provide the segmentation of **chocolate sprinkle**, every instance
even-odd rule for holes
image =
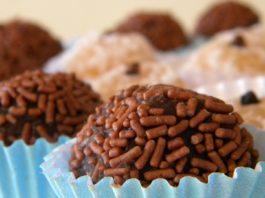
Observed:
[[[89,116],[87,123],[77,135],[77,139],[72,149],[72,155],[69,162],[71,170],[77,177],[89,175],[95,183],[105,176],[112,176],[116,184],[121,184],[129,178],[138,178],[144,186],[157,178],[163,178],[173,185],[177,185],[183,176],[193,176],[206,183],[210,172],[221,172],[231,176],[236,166],[243,166],[254,167],[257,161],[257,152],[253,147],[253,139],[246,129],[238,127],[242,121],[239,115],[233,112],[233,107],[216,98],[199,94],[191,91],[167,85],[154,85],[152,86],[134,86],[121,91],[107,102],[96,109],[96,113]]]
[[[126,74],[129,75],[135,75],[139,74],[140,70],[140,64],[138,63],[133,63],[129,65],[128,64],[128,69],[126,70]]]
[[[0,84],[0,138],[6,145],[10,145],[17,139],[22,139],[28,144],[33,144],[37,138],[42,137],[46,139],[50,142],[55,142],[60,135],[66,135],[72,137],[82,127],[86,120],[87,116],[95,111],[95,107],[101,102],[98,95],[92,90],[90,86],[83,83],[77,80],[74,75],[66,74],[46,74],[38,70],[36,71],[26,72]]]
[[[241,97],[241,104],[244,105],[254,104],[259,103],[259,100],[253,91],[249,91],[247,92],[243,95]]]
[[[241,47],[245,47],[246,45],[245,41],[243,37],[239,35],[237,35],[233,40],[231,43],[232,46]]]

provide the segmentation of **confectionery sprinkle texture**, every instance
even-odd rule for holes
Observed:
[[[5,81],[0,84],[0,139],[7,145],[11,145],[16,139],[22,139],[28,144],[33,144],[37,138],[42,137],[51,142],[55,142],[60,134],[61,135],[74,136],[76,132],[80,130],[85,122],[88,115],[94,112],[95,108],[100,102],[99,96],[92,90],[90,86],[83,83],[76,79],[74,75],[57,73],[59,74],[46,74],[38,70],[36,71],[28,71],[16,76],[8,81]]]
[[[246,129],[238,127],[243,121],[239,114],[233,111],[233,107],[216,98],[199,94],[194,92],[167,85],[140,86],[136,85],[121,91],[106,103],[96,108],[96,113],[89,116],[87,123],[77,135],[76,142],[72,148],[72,155],[69,162],[72,171],[76,177],[87,175],[91,176],[93,182],[98,182],[101,178],[109,176],[114,178],[115,184],[122,184],[129,178],[138,178],[144,186],[150,184],[155,178],[163,178],[176,187],[183,176],[193,176],[206,183],[208,175],[213,172],[221,172],[231,176],[236,167],[241,166],[254,167],[258,159],[258,152],[253,147],[253,138]]]
[[[207,36],[212,36],[217,33],[225,30],[232,29],[238,27],[247,27],[254,24],[259,22],[259,17],[252,9],[245,5],[237,2],[229,1],[225,1],[216,5],[215,5],[209,9],[206,13],[202,15],[198,22],[196,29],[196,33],[200,35]]]
[[[171,50],[185,45],[189,42],[184,32],[181,27],[169,14],[155,13],[138,13],[131,16],[119,25],[114,31],[115,32],[123,33],[136,32],[143,34],[157,49],[164,51]]]
[[[0,80],[8,79],[10,77],[23,72],[23,71],[41,68],[47,60],[61,51],[62,47],[59,41],[52,37],[47,31],[36,25],[32,23],[16,20],[0,26],[0,61],[1,65],[0,70]]]

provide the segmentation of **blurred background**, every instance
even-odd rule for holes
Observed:
[[[192,30],[193,26],[201,12],[209,6],[218,1],[216,0],[148,0],[93,0],[21,0],[0,0],[1,4],[0,9],[0,22],[16,17],[20,17],[38,22],[42,24],[58,36],[64,39],[70,39],[83,34],[91,30],[102,31],[100,30],[105,30],[118,22],[131,12],[139,10],[159,10],[168,11],[175,15],[181,24],[185,27],[186,31]],[[264,22],[265,0],[239,0],[245,2],[255,9],[262,16]]]

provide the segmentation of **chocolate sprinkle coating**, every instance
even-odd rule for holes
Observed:
[[[171,15],[163,13],[137,13],[131,16],[130,16],[124,21],[115,28],[114,32],[124,33],[137,32],[143,35],[158,49],[164,51],[171,50],[185,45],[189,42],[184,32],[179,24],[175,20]]]
[[[206,183],[210,172],[221,172],[231,176],[237,166],[255,167],[258,157],[257,151],[253,147],[253,138],[246,129],[238,126],[243,122],[239,115],[233,112],[233,107],[216,98],[199,94],[195,92],[167,85],[140,86],[136,85],[124,90],[112,97],[109,101],[96,109],[96,113],[89,116],[87,123],[77,135],[76,142],[72,148],[72,154],[69,164],[72,172],[78,177],[85,175],[90,175],[94,183],[106,176],[112,176],[116,184],[122,184],[126,179],[133,178],[139,179],[143,185],[147,185],[157,178],[163,178],[173,185],[177,185],[183,176],[193,176]]]
[[[247,27],[254,24],[259,22],[259,16],[250,8],[248,6],[238,2],[231,1],[227,1],[216,4],[208,9],[200,18],[197,25],[196,30],[196,34],[202,35],[208,37],[212,36],[217,33],[226,30],[232,29],[238,27]]]
[[[28,144],[34,144],[36,139],[42,137],[46,139],[50,142],[55,142],[60,135],[74,136],[82,127],[86,120],[89,114],[93,113],[97,105],[101,103],[99,96],[87,85],[76,79],[75,75],[57,73],[59,74],[46,74],[39,70],[35,71],[27,71],[22,74],[16,76],[7,81],[2,82],[0,85],[0,139],[7,145],[11,145],[16,139],[22,139]]]
[[[46,30],[35,24],[28,22],[17,20],[15,20],[5,24],[0,25],[0,61],[1,65],[0,74],[0,79],[3,80],[15,75],[23,72],[26,70],[31,70],[41,68],[47,60],[61,51],[62,47],[59,41],[52,37]]]

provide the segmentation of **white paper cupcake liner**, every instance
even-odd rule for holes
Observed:
[[[113,179],[109,177],[104,178],[94,185],[91,181],[90,177],[86,176],[75,179],[73,174],[69,170],[68,162],[71,154],[70,150],[75,140],[73,140],[64,145],[57,148],[45,158],[45,162],[41,166],[43,172],[53,188],[58,197],[70,197],[79,198],[83,197],[104,198],[116,198],[120,197],[125,198],[157,198],[162,197],[171,198],[176,197],[191,198],[212,197],[219,198],[238,197],[242,198],[259,197],[265,197],[265,148],[264,144],[265,140],[265,133],[251,126],[246,126],[250,131],[254,137],[255,145],[260,152],[262,161],[257,164],[255,169],[240,167],[235,170],[233,178],[227,176],[221,173],[214,173],[209,176],[209,180],[207,184],[201,182],[195,178],[191,177],[184,177],[180,182],[179,187],[172,187],[165,179],[158,179],[153,181],[149,187],[145,188],[141,186],[140,182],[136,179],[129,179],[120,187],[113,184]]]
[[[15,198],[51,198],[56,197],[55,194],[48,183],[40,168],[40,165],[43,161],[44,156],[51,152],[54,148],[65,143],[70,138],[64,137],[60,137],[57,143],[49,143],[43,139],[38,139],[34,145],[29,146],[24,143],[24,141],[20,140],[17,141],[8,147],[4,146],[3,142],[0,142],[0,198],[8,198],[6,197]]]

